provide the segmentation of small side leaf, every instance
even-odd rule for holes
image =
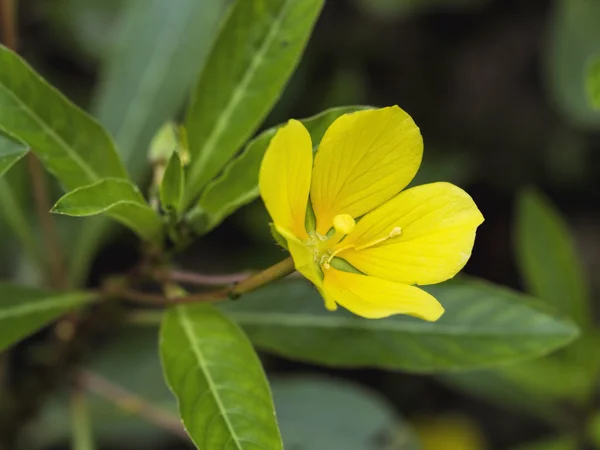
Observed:
[[[221,171],[227,162],[242,146],[249,139],[276,101],[299,60],[323,4],[323,0],[271,0],[263,2],[239,1],[235,3],[222,28],[199,79],[186,120],[190,149],[191,161],[183,207],[189,207],[209,181]]]
[[[228,216],[239,208],[255,199],[259,196],[258,183],[258,176],[262,159],[271,139],[281,124],[263,132],[249,143],[243,152],[226,166],[222,174],[208,184],[196,206],[195,212],[200,214],[190,214],[193,219],[190,224],[198,234],[204,234],[218,225]],[[300,120],[311,135],[313,146],[317,148],[327,128],[341,115],[369,108],[365,106],[348,106],[329,109],[311,117]]]
[[[67,189],[71,190],[97,181],[104,177],[126,178],[126,173],[116,152],[114,144],[104,129],[88,115],[69,101],[58,91],[44,80],[24,61],[12,51],[0,45],[0,128],[7,131],[28,144],[49,171],[53,173]]]
[[[425,288],[447,309],[441,319],[433,323],[405,316],[395,316],[385,319],[367,320],[340,309],[334,312],[327,311],[320,296],[312,286],[302,280],[290,280],[270,285],[256,292],[245,295],[243,301],[224,304],[221,309],[226,312],[244,328],[253,342],[261,348],[292,359],[333,366],[352,367],[370,366],[420,372],[463,370],[494,366],[541,356],[571,342],[578,334],[577,328],[567,319],[556,315],[546,305],[527,296],[483,281],[470,279],[452,281]]]
[[[589,325],[589,293],[582,267],[566,223],[554,206],[540,193],[534,190],[526,190],[519,197],[517,208],[516,231],[516,250],[517,260],[529,291],[534,296],[551,304],[558,309],[571,316],[581,325]]]
[[[184,188],[184,175],[182,162],[177,151],[173,151],[167,164],[160,186],[160,199],[163,209],[168,212],[176,214],[179,212]]]
[[[91,302],[95,294],[88,292],[55,292],[47,291],[4,283],[0,283],[0,351],[2,351],[56,319],[65,313]]]
[[[0,132],[0,177],[27,153],[28,148],[26,144],[14,138]]]
[[[64,195],[55,205],[51,211],[55,213],[78,217],[91,216],[104,213],[128,227],[144,239],[154,241],[160,238],[163,225],[161,218],[147,203],[136,186],[126,180],[107,178],[96,183],[79,188]]]
[[[160,332],[160,353],[166,380],[178,400],[180,413],[187,431],[198,448],[202,450],[232,448],[241,450],[262,448],[277,450],[283,448],[275,417],[269,386],[259,360],[250,343],[242,331],[224,315],[210,305],[181,306],[172,309],[165,315]]]

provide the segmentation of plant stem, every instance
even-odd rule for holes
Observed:
[[[157,279],[161,279],[165,281],[171,281],[185,284],[203,286],[222,286],[237,283],[249,277],[249,273],[223,274],[202,274],[193,272],[176,270],[158,270],[155,275]]]
[[[128,391],[121,386],[114,384],[100,375],[88,370],[82,369],[79,373],[78,382],[83,388],[100,396],[111,402],[124,411],[136,415],[158,427],[166,430],[177,436],[186,440],[189,439],[183,428],[179,419],[168,412],[156,407],[142,398]]]
[[[17,46],[16,16],[16,0],[0,0],[0,17],[2,32],[2,41],[5,46],[13,50],[16,50]]]
[[[71,408],[73,433],[72,436],[72,450],[93,450],[95,448],[91,426],[87,400],[83,391],[79,387],[75,387],[72,391],[71,396]]]
[[[128,300],[140,303],[161,306],[196,303],[214,302],[228,298],[234,299],[244,294],[257,289],[267,284],[280,279],[292,273],[295,269],[293,261],[290,257],[254,275],[248,277],[234,285],[220,290],[208,292],[185,295],[178,297],[169,297],[164,295],[147,293],[131,289],[125,286],[121,283],[107,283],[104,290],[104,295]]]

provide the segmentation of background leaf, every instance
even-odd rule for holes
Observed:
[[[144,239],[152,241],[160,238],[163,225],[162,219],[146,202],[136,186],[126,180],[112,179],[108,178],[90,185],[79,188],[66,194],[54,206],[51,212],[71,216],[82,217],[95,215],[104,213],[130,228]]]
[[[212,306],[199,304],[191,306],[180,305],[171,309],[165,316],[160,333],[160,352],[165,376],[170,387],[178,400],[181,417],[190,436],[199,449],[206,450],[234,446],[239,449],[269,448],[274,450],[283,448],[276,422],[269,387],[259,360],[246,336],[238,327]]]
[[[360,386],[341,380],[324,377],[306,377],[275,378],[271,381],[278,419],[286,449],[330,450],[334,449],[357,450],[415,450],[419,448],[412,430],[396,413],[393,408],[375,393]]]
[[[67,312],[87,304],[94,298],[95,294],[87,292],[52,292],[4,283],[0,283],[0,351],[23,339]]]
[[[527,190],[520,195],[517,207],[516,238],[516,250],[517,260],[529,292],[536,297],[546,301],[573,318],[581,325],[588,326],[590,319],[588,286],[573,242],[566,223],[560,214],[542,194],[533,190]]]
[[[7,135],[0,132],[0,177],[27,153],[28,149],[27,145]]]
[[[565,345],[576,337],[578,331],[569,321],[556,316],[545,307],[526,296],[482,281],[462,280],[426,287],[444,305],[446,312],[438,322],[430,323],[406,316],[395,316],[387,319],[367,320],[344,311],[327,312],[317,291],[304,281],[289,281],[269,286],[244,297],[244,301],[228,303],[222,308],[244,328],[253,342],[262,349],[293,359],[334,366],[357,367],[371,366],[421,372],[481,368],[537,357]]]
[[[228,216],[239,208],[255,199],[259,196],[258,183],[258,174],[263,157],[271,139],[281,124],[263,132],[249,143],[241,154],[228,163],[222,173],[208,184],[191,215],[191,224],[197,233],[204,234],[217,226]],[[300,120],[311,134],[313,146],[318,146],[326,130],[333,121],[344,114],[367,108],[363,106],[349,106],[332,108],[314,116]]]
[[[101,85],[96,96],[94,113],[113,135],[117,143],[126,166],[136,182],[140,182],[149,167],[146,158],[147,148],[153,135],[164,122],[174,117],[183,104],[186,96],[204,62],[212,43],[222,14],[230,0],[179,0],[175,2],[166,2],[162,0],[129,0],[122,15],[116,41],[104,68]]]
[[[184,207],[188,207],[209,181],[219,173],[226,163],[254,132],[276,101],[299,59],[323,4],[323,0],[268,0],[263,2],[237,1],[233,7],[221,30],[218,38],[198,82],[186,119],[191,159],[184,202]]]
[[[88,115],[69,101],[59,92],[45,81],[18,56],[6,47],[0,46],[0,129],[4,129],[28,144],[49,171],[53,173],[68,190],[95,182],[104,177],[126,178],[126,174],[115,150],[114,144],[103,128]]]
[[[586,77],[586,89],[589,101],[592,107],[597,110],[600,110],[600,52],[589,59],[587,66]]]

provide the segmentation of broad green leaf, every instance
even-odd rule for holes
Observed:
[[[285,447],[291,449],[330,450],[334,449],[357,450],[417,450],[419,447],[410,428],[396,413],[391,405],[385,402],[383,398],[359,385],[355,385],[342,380],[312,376],[308,377],[274,378],[271,383],[278,419]]]
[[[258,175],[264,154],[271,139],[280,126],[276,126],[263,132],[249,143],[241,154],[228,163],[221,175],[208,184],[196,206],[190,215],[191,224],[198,234],[203,234],[214,228],[237,209],[255,199],[259,196],[258,183]],[[317,148],[326,130],[336,118],[344,114],[368,108],[364,106],[349,106],[332,108],[314,116],[300,120],[310,133],[313,145]]]
[[[174,117],[184,102],[186,96],[203,65],[216,33],[221,16],[230,0],[179,0],[175,1],[155,0],[129,0],[121,19],[114,45],[103,70],[102,82],[96,97],[94,112],[115,138],[127,168],[136,182],[140,182],[149,168],[146,157],[147,148],[156,130],[166,121]]]
[[[169,211],[175,214],[179,213],[184,187],[184,177],[183,166],[178,152],[174,151],[170,157],[160,185],[160,199],[162,207],[165,211]]]
[[[160,332],[160,353],[166,380],[178,400],[181,417],[189,435],[200,450],[232,448],[239,449],[283,449],[276,421],[269,387],[259,360],[250,343],[242,331],[224,315],[210,305],[199,304],[192,306],[180,305],[172,309],[165,315]]]
[[[0,283],[0,351],[18,342],[59,317],[65,313],[89,303],[97,295],[89,292],[54,292],[4,283]]]
[[[28,149],[27,145],[7,135],[0,132],[0,177],[27,153]]]
[[[588,96],[589,102],[593,109],[600,110],[600,52],[588,61],[587,67],[586,80],[586,88]]]
[[[572,341],[577,335],[577,329],[569,320],[551,313],[545,304],[537,302],[525,295],[486,282],[471,279],[453,281],[425,288],[447,309],[441,320],[431,323],[405,316],[396,316],[386,319],[368,320],[339,309],[336,313],[325,310],[322,299],[314,288],[302,280],[281,282],[246,295],[242,301],[225,304],[222,308],[244,328],[253,342],[261,348],[289,358],[332,366],[355,367],[371,366],[421,372],[482,368],[541,356]]]
[[[209,181],[221,171],[227,162],[241,147],[254,132],[276,101],[299,59],[323,4],[323,0],[266,0],[261,2],[237,1],[233,7],[223,26],[199,79],[186,119],[191,159],[183,207],[189,207]]]
[[[547,302],[572,317],[583,326],[588,325],[590,321],[588,288],[580,261],[566,223],[554,206],[539,192],[532,190],[526,190],[519,197],[517,208],[516,235],[516,250],[517,260],[529,292],[538,298]]]
[[[93,183],[105,177],[126,178],[126,174],[115,150],[114,144],[103,128],[88,115],[69,101],[59,92],[45,81],[15,53],[0,45],[0,127],[28,144],[49,171],[53,173],[68,190]]]
[[[53,213],[62,214],[70,216],[81,217],[91,216],[104,213],[128,227],[146,240],[155,241],[159,239],[162,231],[163,223],[160,217],[147,203],[137,187],[126,180],[108,178],[93,184],[76,189],[62,196],[52,209]]]
[[[594,109],[589,99],[585,81],[586,71],[591,57],[600,53],[600,2],[593,0],[557,0],[553,5],[551,16],[549,43],[546,61],[548,66],[543,73],[547,74],[550,91],[554,98],[554,102],[570,121],[576,125],[594,128],[600,127],[600,111]]]

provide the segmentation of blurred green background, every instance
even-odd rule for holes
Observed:
[[[359,104],[382,106],[397,104],[411,114],[421,129],[425,143],[424,163],[414,184],[449,180],[470,192],[487,220],[478,231],[474,254],[464,271],[518,289],[527,289],[517,263],[516,203],[533,186],[545,193],[568,226],[594,299],[600,290],[600,115],[586,95],[585,72],[591,58],[600,53],[600,0],[328,0],[301,63],[265,127],[296,117],[306,117],[333,106]],[[600,421],[594,419],[596,388],[585,416],[560,396],[550,398],[562,420],[548,419],[548,391],[524,396],[490,374],[440,378],[371,370],[328,370],[264,355],[264,362],[271,380],[287,450],[389,450],[580,449],[600,445]],[[83,108],[94,111],[113,132],[129,117],[121,113],[132,105],[126,90],[139,87],[146,100],[134,107],[156,117],[137,127],[133,135],[116,135],[117,142],[132,144],[133,174],[143,181],[147,144],[166,116],[181,117],[185,99],[204,50],[196,39],[212,39],[214,28],[193,29],[179,0],[108,0],[21,0],[19,7],[20,53],[45,77]],[[267,224],[269,218],[259,201],[241,210],[182,255],[181,265],[192,270],[223,273],[264,267],[283,258],[282,250],[273,243]],[[164,385],[156,351],[156,330],[141,327],[130,330],[104,330],[85,363],[102,375],[167,411],[176,408]],[[190,448],[180,439],[116,408],[101,398],[92,397],[94,432],[103,449],[163,449]],[[63,393],[52,397],[28,429],[23,448],[52,449],[68,448],[70,422]],[[133,234],[117,231],[95,260],[89,284],[94,285],[102,276],[127,269],[136,259],[138,249]],[[21,258],[5,224],[0,224],[2,252],[16,257],[2,259],[0,271],[29,283],[37,276],[29,263]],[[145,6],[163,2],[163,14],[144,15]],[[66,219],[60,228],[67,242],[72,222]],[[110,97],[123,97],[123,105],[105,100]],[[538,371],[536,376],[552,378],[553,372]],[[115,80],[123,82],[123,92],[115,90]],[[517,377],[520,388],[527,390],[527,384]],[[413,436],[422,435],[420,448]],[[133,33],[142,26],[148,34]],[[25,182],[21,194],[28,196]],[[197,50],[198,59],[188,56]]]

